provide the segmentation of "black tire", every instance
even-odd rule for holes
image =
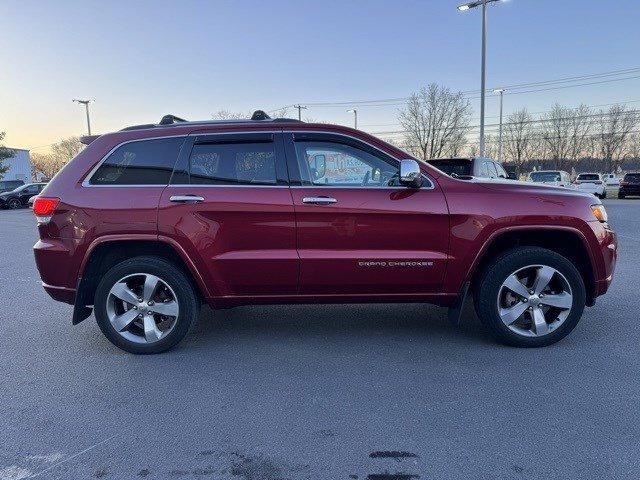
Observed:
[[[625,198],[625,194],[624,193],[620,193],[619,191],[618,195],[618,199],[623,199]]]
[[[7,205],[9,209],[18,209],[22,207],[22,205],[19,199],[13,198],[8,201]]]
[[[601,196],[600,194],[600,198],[602,199],[606,199],[607,198],[607,194],[606,189]]]
[[[170,262],[159,257],[145,256],[139,256],[124,261],[112,267],[103,277],[96,290],[94,304],[94,312],[98,325],[108,340],[116,346],[128,352],[136,354],[154,354],[163,352],[172,348],[184,338],[194,327],[199,316],[200,304],[196,289],[191,280],[183,271]],[[110,291],[114,284],[124,277],[138,273],[151,274],[161,278],[174,292],[179,305],[179,311],[175,325],[165,336],[156,342],[147,344],[134,342],[126,339],[114,329],[107,315],[107,299]]]
[[[507,345],[521,347],[540,347],[550,345],[559,341],[573,330],[582,316],[586,300],[586,291],[582,277],[577,269],[568,259],[553,251],[537,247],[517,247],[498,256],[485,268],[474,288],[474,299],[477,313],[483,323],[499,342]],[[531,265],[543,265],[552,267],[562,274],[566,279],[571,289],[573,296],[572,306],[569,314],[562,324],[548,334],[536,337],[529,337],[514,332],[503,323],[498,312],[498,296],[503,283],[513,272]]]

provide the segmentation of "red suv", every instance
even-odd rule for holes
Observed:
[[[74,305],[73,324],[94,313],[100,328],[111,342],[132,353],[156,353],[169,349],[184,337],[196,321],[203,302],[216,309],[252,304],[397,302],[424,302],[448,307],[451,320],[457,323],[467,292],[472,292],[478,316],[501,343],[531,347],[550,345],[567,335],[579,321],[585,305],[593,305],[596,297],[605,293],[612,279],[617,253],[616,236],[608,225],[605,209],[594,196],[567,189],[502,180],[453,178],[366,133],[341,126],[272,119],[258,111],[251,120],[189,122],[167,115],[160,123],[126,128],[122,131],[84,139],[88,146],[49,183],[34,204],[40,238],[33,248],[45,290],[55,299]]]

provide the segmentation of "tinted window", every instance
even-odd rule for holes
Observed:
[[[640,183],[640,173],[635,173],[631,174],[626,174],[624,177],[624,181],[629,182],[636,183]]]
[[[599,175],[597,174],[580,174],[579,176],[578,174],[577,180],[585,181],[588,180],[600,180]]]
[[[190,158],[190,171],[191,183],[198,184],[218,184],[222,185],[245,184],[276,184],[276,162],[275,143],[233,143],[197,144],[193,147]]]
[[[472,174],[471,170],[472,162],[466,159],[452,159],[450,160],[430,160],[429,163],[434,166],[439,170],[449,175],[454,174],[460,176],[471,176]]]
[[[537,182],[553,182],[561,180],[559,172],[532,172],[530,177],[532,181]]]
[[[184,140],[183,136],[174,138],[155,139],[130,142],[122,145],[109,155],[90,180],[91,185],[164,185],[168,183],[181,146]]]
[[[372,154],[351,146],[329,142],[307,142],[301,141],[295,143],[298,163],[303,181],[308,184],[323,186],[368,187],[376,187],[399,186],[399,171],[398,167]]]

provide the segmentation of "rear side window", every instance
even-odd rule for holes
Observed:
[[[239,184],[262,185],[273,185],[277,183],[276,168],[276,158],[275,145],[272,141],[262,143],[227,143],[195,144],[190,154],[190,176],[192,184],[235,185]]]
[[[90,180],[90,185],[167,185],[169,180],[181,146],[184,141],[184,137],[172,137],[168,138],[144,140],[131,142],[122,145],[112,152],[96,171]]]

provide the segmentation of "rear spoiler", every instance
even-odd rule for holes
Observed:
[[[88,145],[98,138],[100,136],[98,135],[89,135],[85,136],[81,136],[79,140],[84,145]]]

